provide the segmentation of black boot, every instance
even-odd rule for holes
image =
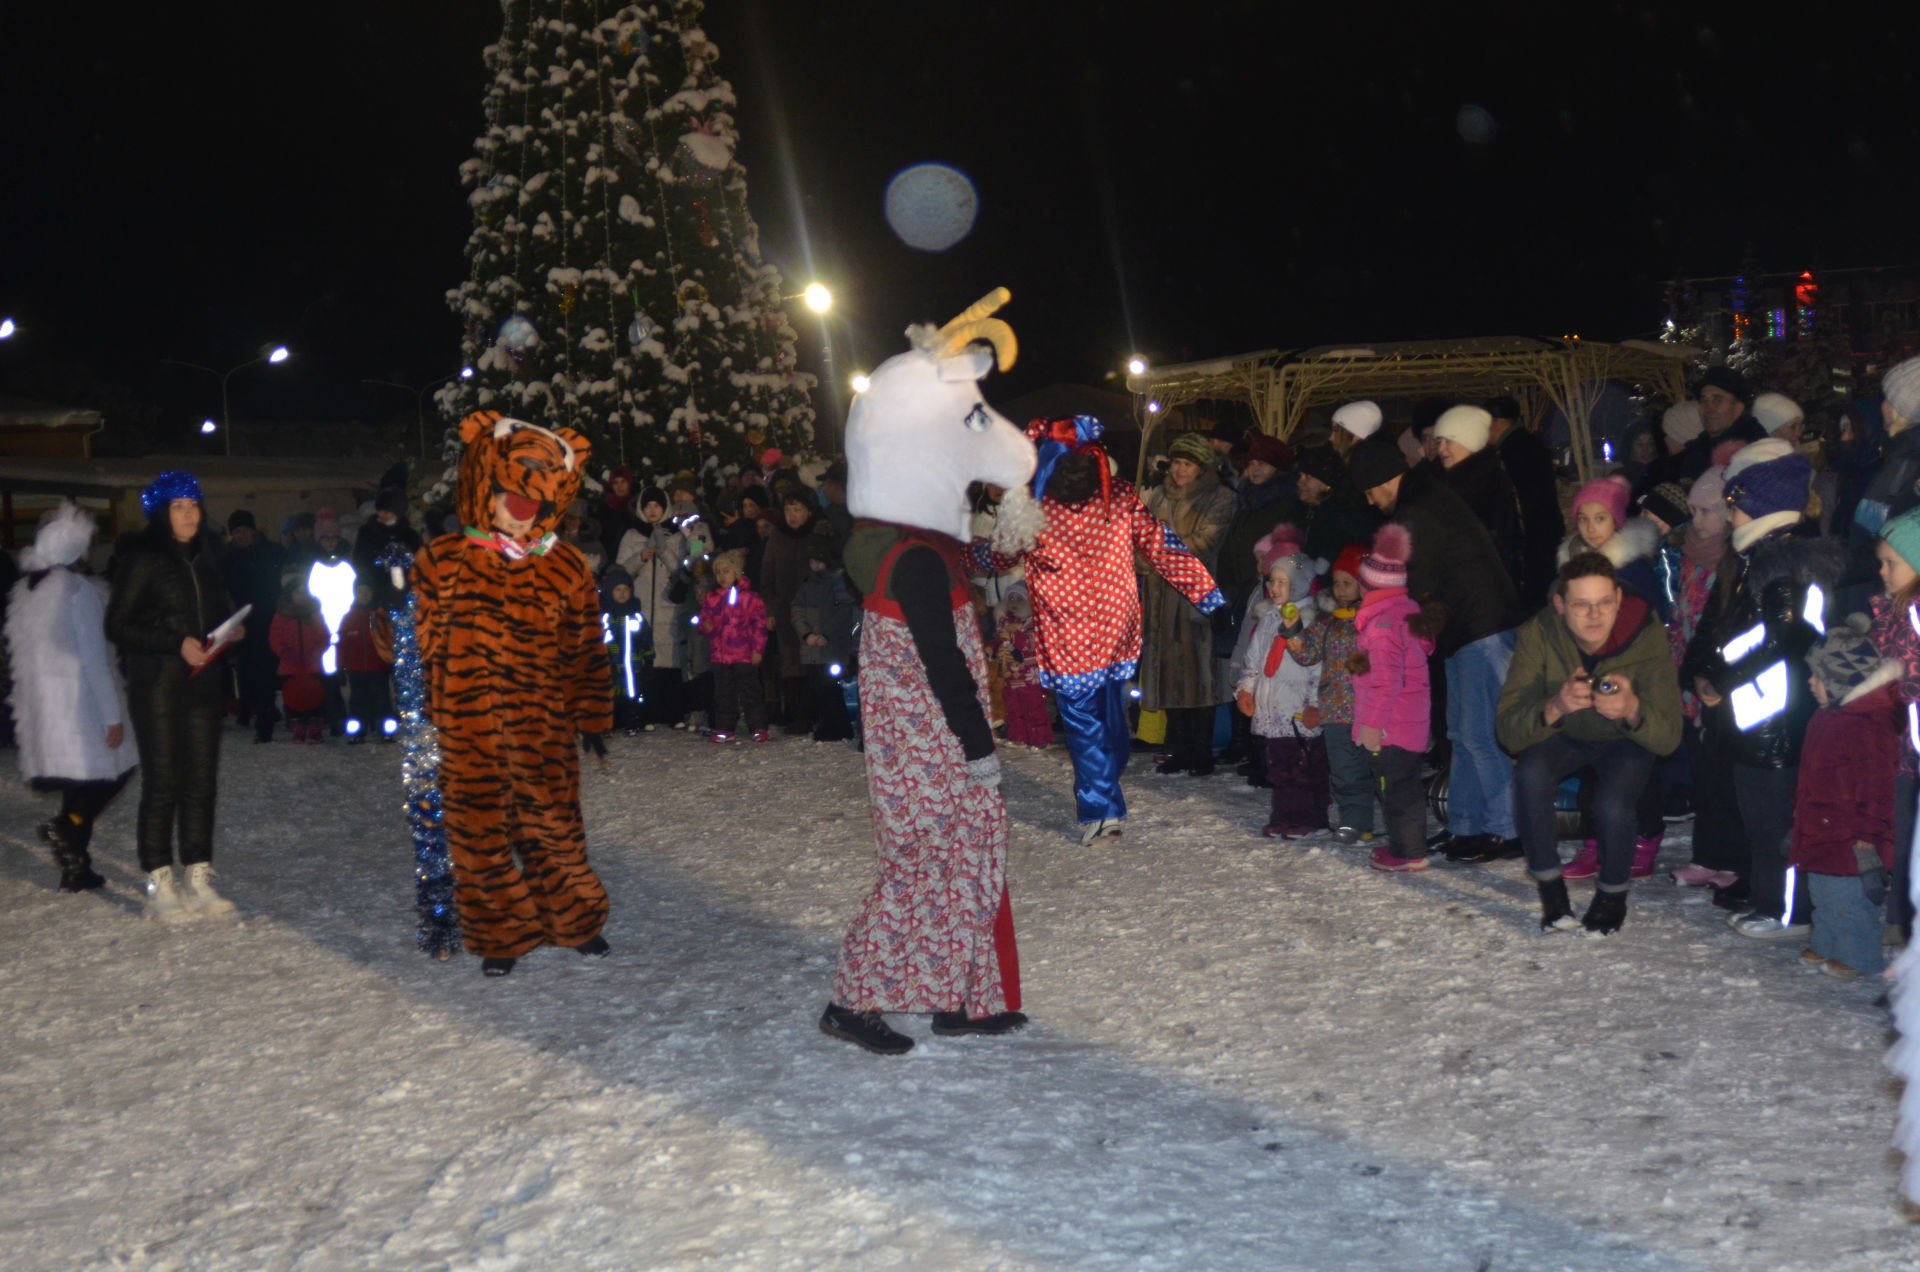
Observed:
[[[1536,881],[1542,908],[1540,926],[1542,931],[1569,931],[1578,926],[1573,914],[1567,887],[1564,878],[1558,877],[1547,881]]]
[[[893,1030],[885,1023],[883,1014],[877,1011],[859,1012],[829,1003],[819,1021],[819,1029],[830,1036],[851,1042],[875,1054],[900,1056],[910,1050],[914,1044],[910,1038]]]
[[[52,849],[55,860],[61,871],[59,891],[76,892],[98,889],[105,885],[105,879],[92,869],[89,850],[83,840],[87,828],[77,827],[63,815],[40,825],[40,834]]]
[[[610,953],[610,947],[603,935],[597,935],[586,942],[572,947],[583,956],[607,957]]]
[[[1013,1011],[1003,1012],[980,1018],[970,1017],[963,1011],[933,1013],[931,1032],[942,1035],[966,1035],[970,1034],[997,1035],[1014,1032],[1025,1027],[1029,1018],[1022,1013]]]
[[[511,957],[490,957],[482,959],[482,972],[484,977],[491,978],[503,978],[510,974],[517,960]]]
[[[1582,921],[1582,925],[1587,931],[1603,935],[1617,932],[1623,925],[1627,910],[1627,895],[1626,891],[1612,892],[1597,889],[1587,912]]]

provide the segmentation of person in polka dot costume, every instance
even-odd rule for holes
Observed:
[[[1041,454],[1033,485],[1044,521],[1031,548],[1010,554],[979,538],[970,545],[975,568],[1001,574],[1023,563],[1037,623],[1041,683],[1054,692],[1075,770],[1076,809],[1084,843],[1118,835],[1128,812],[1119,782],[1130,752],[1128,683],[1135,677],[1142,648],[1142,613],[1134,563],[1137,554],[1204,614],[1222,608],[1226,601],[1208,570],[1171,529],[1151,514],[1131,484],[1110,476],[1100,439],[1104,427],[1091,416],[1035,421],[1027,427]]]

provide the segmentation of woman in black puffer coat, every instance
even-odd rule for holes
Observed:
[[[208,659],[201,641],[231,612],[220,567],[203,536],[204,511],[199,485],[191,473],[164,472],[141,496],[150,521],[135,550],[118,563],[105,619],[106,632],[126,658],[129,707],[141,763],[137,856],[147,876],[148,916],[164,922],[233,911],[233,905],[214,890],[211,881],[212,835],[223,697],[222,677],[213,671],[196,677],[190,673]],[[177,821],[184,883],[175,883],[173,838]]]

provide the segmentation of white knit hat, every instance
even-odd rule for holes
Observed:
[[[1383,415],[1378,405],[1370,400],[1358,400],[1346,404],[1337,409],[1332,416],[1334,425],[1343,429],[1358,439],[1363,440],[1372,436],[1379,430],[1383,422]]]
[[[1783,394],[1769,391],[1759,394],[1751,404],[1750,413],[1768,434],[1772,434],[1795,421],[1804,418],[1804,412],[1797,402]]]
[[[1671,448],[1677,450],[1699,436],[1704,430],[1697,402],[1689,400],[1673,404],[1663,413],[1661,428]]]
[[[1452,407],[1440,415],[1435,425],[1435,436],[1453,441],[1473,454],[1483,450],[1489,441],[1492,422],[1492,415],[1482,407],[1464,404]]]
[[[1920,358],[1910,358],[1888,369],[1882,376],[1881,389],[1885,401],[1894,412],[1910,423],[1920,423]]]
[[[1728,461],[1724,475],[1725,481],[1730,484],[1741,472],[1758,464],[1771,462],[1795,453],[1792,444],[1782,439],[1769,437],[1749,444],[1738,450]]]

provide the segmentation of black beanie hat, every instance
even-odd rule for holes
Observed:
[[[1332,447],[1316,446],[1301,451],[1296,460],[1298,473],[1311,477],[1332,489],[1339,489],[1347,483],[1347,468]]]
[[[1356,444],[1348,456],[1348,471],[1355,487],[1364,492],[1390,481],[1408,471],[1407,461],[1398,444],[1381,432]]]
[[[1701,387],[1714,387],[1722,390],[1746,404],[1751,404],[1753,395],[1743,376],[1733,369],[1723,366],[1715,366],[1706,371],[1701,379]]]
[[[635,505],[636,508],[643,508],[650,503],[657,503],[664,509],[670,508],[671,504],[665,492],[656,486],[651,486],[642,491]]]
[[[247,509],[236,509],[229,516],[227,520],[227,527],[230,532],[242,528],[258,529],[254,515]]]
[[[1642,511],[1652,515],[1671,528],[1686,524],[1692,518],[1688,507],[1686,490],[1677,483],[1667,482],[1656,486],[1642,497],[1640,504]]]

